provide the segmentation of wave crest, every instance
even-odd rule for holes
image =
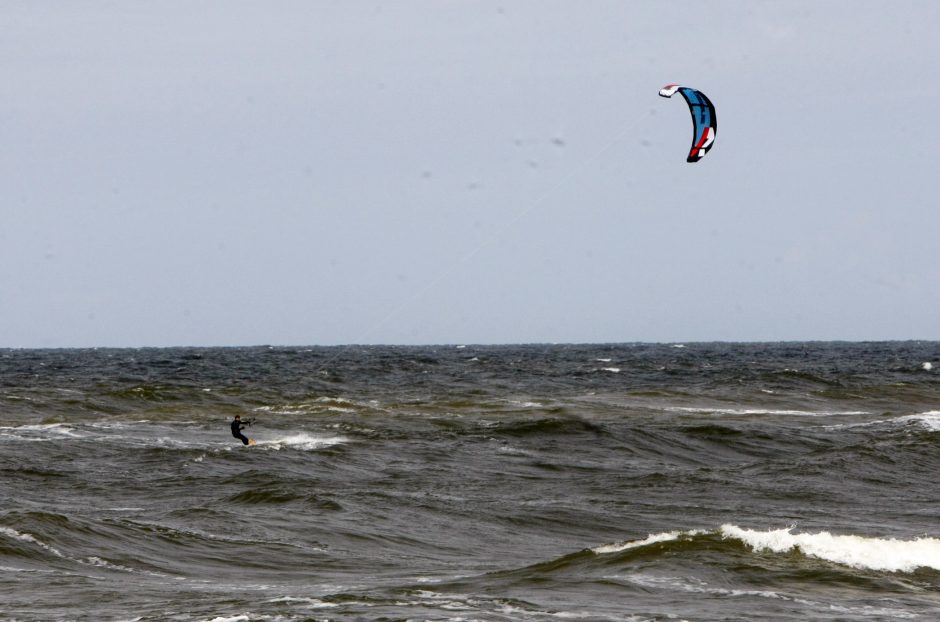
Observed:
[[[792,534],[792,528],[762,531],[745,529],[731,524],[724,524],[719,531],[723,538],[739,540],[752,549],[758,551],[771,551],[775,553],[784,553],[797,550],[808,556],[855,568],[895,572],[912,572],[920,568],[940,569],[940,539],[925,537],[908,540],[874,538],[852,535],[834,535],[828,532]]]
[[[347,442],[347,438],[340,436],[320,436],[304,433],[299,433],[288,436],[273,439],[261,440],[256,440],[256,446],[268,449],[279,450],[286,448],[291,449],[297,449],[305,451],[315,450]]]
[[[736,540],[755,552],[789,553],[798,551],[806,556],[857,569],[909,573],[923,568],[940,570],[940,538],[921,537],[908,540],[892,538],[881,538],[852,535],[834,535],[825,531],[814,533],[793,533],[793,528],[770,530],[751,530],[731,524],[724,524],[716,531],[675,531],[652,534],[642,539],[600,546],[590,550],[596,555],[615,554],[656,545],[660,545],[672,549],[679,543],[713,541],[717,537],[723,540]]]

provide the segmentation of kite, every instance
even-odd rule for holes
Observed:
[[[693,124],[693,137],[691,149],[687,158],[687,162],[696,162],[702,159],[713,146],[717,130],[717,119],[714,106],[707,96],[697,90],[675,84],[668,84],[659,91],[660,96],[668,98],[677,92],[681,94],[688,104]]]

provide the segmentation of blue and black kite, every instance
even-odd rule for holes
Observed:
[[[668,98],[677,92],[681,94],[688,104],[693,124],[693,137],[692,146],[686,162],[696,162],[702,159],[714,144],[717,130],[717,119],[714,106],[707,96],[698,90],[674,84],[668,84],[659,91],[660,96]]]

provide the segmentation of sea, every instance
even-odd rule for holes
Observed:
[[[291,622],[372,620],[495,621],[863,621],[940,619],[940,342],[738,343],[476,345],[29,350],[0,348],[0,621]],[[229,431],[234,415],[253,422],[245,431],[257,444],[244,447]]]

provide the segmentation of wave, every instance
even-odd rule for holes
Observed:
[[[906,428],[914,426],[929,432],[936,432],[940,431],[940,411],[927,411],[921,413],[910,415],[901,416],[889,419],[881,419],[858,423],[846,424],[826,426],[831,429],[849,429],[853,428],[882,427],[891,429]]]
[[[693,530],[687,531],[675,531],[652,534],[643,539],[604,545],[589,550],[596,555],[609,555],[679,542],[704,543],[717,537],[724,541],[738,541],[754,552],[788,553],[799,552],[806,556],[857,569],[892,572],[911,573],[921,569],[940,570],[940,538],[922,537],[909,540],[848,535],[834,535],[826,531],[815,533],[793,533],[793,528],[760,531],[742,528],[731,524],[724,524],[718,530],[708,531]]]
[[[846,411],[816,411],[785,409],[745,408],[675,407],[666,407],[666,412],[686,412],[692,414],[708,414],[742,416],[779,416],[814,417],[860,416],[871,414],[867,411],[850,410]]]
[[[12,540],[19,545],[19,549],[23,544],[35,546],[59,558],[66,558],[66,556],[54,547],[43,542],[31,534],[27,533],[23,533],[8,527],[0,527],[0,535]]]
[[[311,451],[349,442],[347,438],[342,436],[321,436],[305,433],[299,433],[288,436],[270,439],[256,439],[256,447],[272,450],[292,449],[306,451]]]
[[[377,400],[357,400],[340,397],[321,396],[314,399],[297,402],[288,402],[272,405],[264,405],[253,408],[253,412],[278,415],[332,414],[377,413],[386,412],[380,405]]]
[[[893,538],[875,538],[852,535],[834,535],[828,532],[793,534],[791,528],[763,531],[745,529],[725,523],[719,530],[723,538],[739,540],[755,551],[768,551],[776,553],[785,553],[798,550],[807,556],[859,569],[909,573],[921,568],[940,570],[940,539],[925,537],[908,540],[901,540]]]
[[[286,484],[267,482],[249,488],[234,494],[227,498],[228,502],[244,505],[281,505],[297,503],[307,504],[319,511],[338,511],[343,508],[332,499],[312,494],[302,482],[286,483]],[[184,517],[192,512],[191,511],[178,514]]]
[[[822,369],[809,370],[792,368],[775,369],[758,372],[757,378],[776,387],[781,386],[793,386],[823,390],[840,388],[842,384],[839,378],[830,376]]]
[[[923,413],[899,417],[895,421],[906,424],[911,423],[921,426],[932,432],[940,431],[940,411],[928,411]]]
[[[50,423],[46,424],[32,424],[16,426],[0,426],[0,439],[6,439],[16,441],[38,442],[63,439],[64,438],[82,438],[81,434],[77,433],[75,429],[67,424],[61,423]]]
[[[662,542],[674,541],[684,537],[690,538],[707,532],[694,530],[692,531],[673,531],[650,535],[646,538],[641,540],[621,542],[621,543],[605,545],[591,549],[593,553],[600,555],[604,554],[617,553],[624,551],[643,547]]]
[[[489,430],[493,434],[520,437],[550,435],[588,434],[601,435],[607,434],[605,429],[601,426],[584,419],[568,416],[570,417],[554,417],[515,421],[500,422]]]
[[[0,426],[0,442],[35,442],[78,441],[84,443],[102,443],[127,447],[143,447],[159,450],[182,450],[186,451],[230,449],[241,447],[229,436],[227,426],[207,434],[204,427],[193,421],[178,422],[172,426],[145,420],[124,423],[120,422],[99,421],[73,425],[59,423],[35,425]],[[255,439],[258,447],[269,450],[292,449],[304,451],[316,450],[348,442],[348,437],[341,435],[320,435],[302,432],[278,436],[278,431],[264,430],[261,438]]]
[[[809,607],[814,611],[822,610],[845,615],[861,616],[867,618],[876,616],[880,619],[913,619],[919,617],[916,613],[896,607],[876,607],[865,605],[854,607],[816,601],[778,590],[738,589],[711,585],[703,581],[681,576],[662,576],[648,573],[639,572],[608,577],[608,579],[622,580],[648,590],[657,590],[678,591],[722,598],[759,598],[783,601]]]
[[[280,488],[271,490],[263,489],[249,489],[231,496],[227,500],[231,502],[250,505],[265,504],[285,504],[306,499],[305,495],[296,490]]]
[[[81,558],[71,556],[64,553],[57,548],[41,540],[32,534],[25,532],[21,532],[9,527],[0,527],[0,538],[4,537],[14,542],[12,547],[0,545],[0,553],[13,554],[33,560],[39,559],[44,553],[62,560],[82,565],[95,567],[110,571],[116,571],[124,573],[134,573],[139,571],[133,568],[111,562],[97,556],[92,556]],[[165,576],[159,573],[145,572],[154,576]]]

